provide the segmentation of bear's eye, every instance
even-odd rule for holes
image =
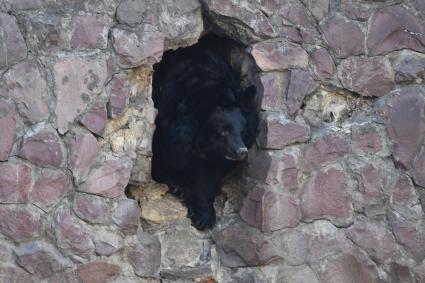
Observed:
[[[230,133],[228,131],[224,130],[220,132],[220,136],[224,137],[228,135]]]

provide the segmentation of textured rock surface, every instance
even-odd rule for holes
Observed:
[[[25,139],[20,150],[20,156],[40,166],[45,166],[58,167],[62,164],[64,156],[61,146],[59,143],[60,139],[56,132],[44,130],[36,134]]]
[[[303,214],[303,218],[308,221],[319,219],[328,219],[336,225],[345,225],[352,222],[353,212],[353,208],[348,194],[346,190],[346,177],[344,173],[335,169],[330,169],[327,171],[321,172],[307,183],[305,188],[301,197],[301,206]]]
[[[423,143],[425,135],[423,130],[425,126],[424,99],[422,95],[423,91],[418,88],[404,88],[400,91],[400,95],[393,98],[389,103],[387,110],[387,114],[386,125],[388,133],[394,147],[394,155],[396,159],[406,167],[410,168],[412,160],[416,155]]]
[[[130,175],[131,162],[127,159],[119,159],[117,160],[108,160],[98,168],[92,170],[86,182],[80,185],[78,189],[80,191],[99,195],[112,198],[124,195],[124,188],[128,183]]]
[[[64,58],[54,65],[55,94],[57,99],[55,112],[57,120],[57,125],[60,132],[65,133],[69,128],[69,124],[73,122],[75,118],[83,112],[93,97],[100,93],[106,82],[107,76],[107,68],[105,55],[98,58],[75,57]]]
[[[29,62],[25,61],[16,65],[10,69],[5,78],[12,98],[16,103],[18,112],[21,114],[26,121],[33,124],[48,116],[48,91],[45,72],[40,65],[34,62]]]
[[[375,58],[367,60],[363,58],[353,57],[353,58],[342,61],[338,72],[338,76],[345,88],[358,93],[363,96],[375,96],[380,97],[389,93],[394,85],[394,78],[389,61],[384,58]]]
[[[0,282],[22,283],[31,282],[150,282],[245,282],[313,282],[425,282],[425,115],[425,31],[425,0],[364,1],[360,0],[316,1],[240,0],[0,0],[0,259]],[[248,157],[224,183],[216,199],[217,225],[210,231],[200,232],[191,226],[185,205],[169,192],[166,185],[154,183],[150,175],[152,153],[151,146],[156,110],[151,99],[153,66],[169,50],[192,45],[209,32],[234,40],[236,45],[211,46],[229,60],[241,79],[243,88],[255,84],[258,94],[256,100],[261,120],[256,143],[250,150]]]
[[[0,13],[0,27],[1,25],[0,34],[2,44],[0,48],[0,69],[5,69],[25,58],[27,54],[27,48],[24,40],[17,24],[16,19],[12,16],[5,13]]]

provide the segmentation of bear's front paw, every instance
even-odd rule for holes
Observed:
[[[216,218],[215,211],[213,207],[208,208],[202,207],[188,207],[188,217],[190,217],[193,226],[199,230],[205,230],[213,227],[216,222]]]

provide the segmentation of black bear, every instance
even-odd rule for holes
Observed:
[[[158,112],[155,122],[156,126],[153,139],[152,178],[157,182],[167,184],[171,191],[183,198],[193,225],[200,231],[211,227],[215,224],[216,218],[214,207],[214,198],[220,187],[222,179],[242,160],[247,156],[248,148],[254,143],[258,124],[258,118],[254,102],[256,91],[254,86],[248,87],[245,91],[240,88],[237,77],[227,63],[212,52],[198,44],[191,47],[177,50],[165,55],[160,64],[154,65],[153,90],[153,100]]]

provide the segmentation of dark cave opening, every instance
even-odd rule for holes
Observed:
[[[256,87],[251,83],[255,77],[250,59],[243,46],[232,40],[211,33],[200,39],[198,43],[189,47],[167,51],[160,62],[154,66],[152,98],[158,112],[155,122],[156,127],[152,143],[152,179],[157,182],[166,184],[172,193],[183,199],[186,206],[193,225],[200,230],[211,228],[216,220],[214,200],[223,183],[223,179],[233,172],[246,158],[249,149],[255,142],[258,127],[257,94]]]

